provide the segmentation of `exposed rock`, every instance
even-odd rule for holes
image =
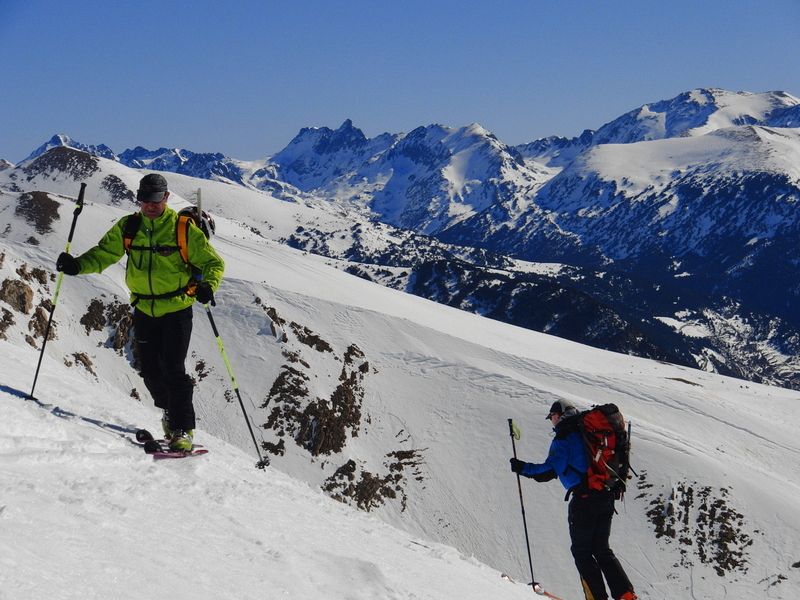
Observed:
[[[2,319],[0,319],[0,339],[7,339],[6,332],[10,326],[14,324],[13,314],[5,308],[0,309],[0,314],[2,315]]]
[[[132,320],[133,316],[130,307],[127,303],[123,303],[116,301],[109,304],[106,308],[106,319],[107,325],[112,326],[114,329],[109,341],[110,346],[114,348],[118,354],[122,354],[122,350],[126,347],[131,339],[131,333],[133,326]],[[134,344],[133,349],[134,361],[137,356],[137,350]]]
[[[90,303],[85,314],[81,318],[79,322],[84,326],[87,336],[92,330],[97,331],[101,331],[106,324],[106,319],[104,313],[105,306],[101,300],[95,298]]]
[[[122,202],[127,201],[132,203],[136,201],[134,192],[130,190],[124,182],[117,175],[109,174],[101,182],[100,187],[108,191],[114,204],[119,204]]]
[[[311,330],[307,327],[303,326],[291,321],[290,326],[300,342],[313,348],[319,352],[333,352],[332,347]]]
[[[15,215],[24,217],[27,223],[35,228],[38,234],[45,234],[52,231],[52,222],[60,218],[58,211],[60,204],[44,192],[35,191],[28,193],[22,194],[19,198],[15,211]]]
[[[87,335],[92,331],[100,331],[109,326],[111,331],[105,345],[112,348],[120,355],[129,342],[131,337],[130,332],[132,328],[132,317],[129,305],[115,300],[107,304],[99,298],[95,298],[90,303],[85,314],[81,317],[80,322],[84,327]],[[134,347],[134,360],[137,351]]]
[[[400,450],[388,453],[383,466],[388,471],[383,475],[377,475],[365,470],[359,469],[355,461],[351,459],[341,466],[323,484],[322,489],[339,501],[353,503],[359,508],[368,512],[385,503],[386,499],[400,499],[402,512],[406,510],[408,498],[406,489],[407,485],[406,469],[412,469],[412,474],[417,481],[423,481],[424,477],[421,470],[423,450],[411,449],[413,450]]]
[[[49,150],[37,158],[30,164],[23,169],[27,176],[28,182],[38,175],[53,176],[63,173],[72,177],[76,182],[85,180],[99,170],[99,160],[88,153],[67,147],[61,146]]]
[[[196,361],[195,368],[195,372],[197,375],[197,380],[201,381],[210,374],[210,373],[204,360],[201,359]]]
[[[36,267],[29,272],[26,264],[22,264],[16,271],[18,275],[27,281],[36,281],[43,286],[47,284],[49,278],[47,272],[43,269]],[[2,261],[0,261],[0,266],[2,266]]]
[[[93,365],[89,357],[84,353],[80,352],[78,353],[73,353],[72,356],[76,364],[80,364],[82,366],[90,373],[94,376],[97,376],[93,369]],[[71,364],[65,361],[66,366],[72,366]]]
[[[44,338],[45,333],[50,315],[48,311],[41,305],[36,308],[36,309],[28,325],[28,329],[33,332],[34,336],[37,338]],[[56,326],[55,322],[52,322],[48,335],[48,341],[56,338]]]
[[[23,281],[17,280],[5,279],[0,287],[0,300],[4,301],[17,311],[26,314],[30,313],[33,307],[33,291],[30,286]]]
[[[749,547],[754,543],[747,531],[744,515],[732,508],[729,502],[730,490],[724,487],[717,490],[709,486],[702,486],[694,482],[681,481],[674,485],[669,495],[659,495],[651,500],[647,515],[654,528],[656,538],[679,544],[680,566],[691,567],[691,554],[695,555],[701,563],[711,566],[720,577],[737,571],[745,574],[749,568]],[[639,490],[647,489],[645,471],[639,475]],[[639,497],[648,497],[646,492]]]

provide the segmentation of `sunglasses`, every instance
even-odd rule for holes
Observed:
[[[142,203],[151,203],[153,204],[162,202],[165,198],[167,192],[161,192],[147,193],[137,192],[137,202]]]

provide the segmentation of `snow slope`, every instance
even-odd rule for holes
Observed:
[[[253,469],[254,453],[237,404],[225,395],[229,385],[202,310],[197,309],[189,365],[197,379],[198,441],[211,449],[209,456],[157,465],[125,439],[134,426],[157,427],[158,415],[125,356],[108,347],[109,325],[94,331],[80,323],[92,299],[124,300],[121,264],[98,276],[65,279],[56,315],[57,337],[49,343],[36,394],[42,404],[25,400],[38,352],[25,341],[31,316],[0,299],[0,307],[14,319],[0,342],[0,520],[10,535],[0,536],[0,598],[138,597],[167,592],[175,597],[398,598],[514,598],[530,591],[500,580],[500,569],[524,581],[527,568],[516,483],[508,470],[508,417],[521,424],[520,457],[534,461],[544,458],[551,434],[542,416],[555,398],[581,405],[614,401],[633,422],[636,478],[619,513],[612,541],[643,598],[797,598],[800,588],[800,534],[800,448],[793,425],[800,394],[593,349],[482,318],[372,284],[329,267],[322,259],[277,244],[220,217],[214,243],[228,264],[214,313],[254,424],[266,424],[274,409],[287,406],[270,394],[289,361],[305,374],[310,400],[323,401],[335,386],[353,343],[363,352],[360,421],[345,432],[343,448],[318,456],[275,429],[258,427],[259,438],[286,446],[265,473]],[[568,599],[582,594],[569,554],[562,488],[523,481],[537,575],[544,585]],[[0,194],[0,279],[21,280],[36,267],[50,269],[66,238],[71,218],[71,200],[55,194],[61,217],[40,233],[16,208],[18,193]],[[370,516],[328,499],[319,489],[352,459],[358,473],[385,474],[390,452],[416,452],[414,473],[399,484],[397,496],[368,504]],[[127,210],[101,201],[88,203],[79,220],[73,251],[82,252]],[[271,336],[265,305],[286,321],[289,340],[282,344]],[[31,282],[34,306],[53,295],[53,281]],[[305,328],[320,337],[332,350],[311,348]],[[78,365],[77,350],[89,356],[94,375]],[[166,507],[180,507],[185,517],[179,523]],[[40,181],[66,190],[77,183]],[[213,202],[236,202],[235,192]],[[356,505],[354,498],[339,494],[345,504]],[[177,183],[176,206],[185,193]]]
[[[208,435],[203,440],[212,453],[206,457],[156,464],[130,441],[134,424],[153,420],[152,408],[115,399],[119,392],[100,381],[89,387],[82,375],[52,361],[37,393],[43,402],[26,400],[31,353],[18,353],[12,344],[0,344],[5,383],[1,387],[0,464],[1,482],[0,598],[105,599],[168,597],[177,599],[244,598],[448,598],[527,597],[524,588],[504,583],[497,573],[450,548],[415,538],[332,500],[276,469],[258,471],[245,453]]]

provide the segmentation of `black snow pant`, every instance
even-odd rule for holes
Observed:
[[[603,578],[607,581],[612,597],[617,599],[628,591],[634,590],[622,566],[609,546],[609,540],[614,509],[614,498],[612,492],[591,492],[575,492],[569,504],[568,518],[570,535],[572,544],[571,551],[582,582],[586,600],[608,600]]]
[[[193,308],[189,307],[160,317],[152,317],[136,309],[133,318],[133,323],[139,354],[141,376],[157,407],[167,411],[170,429],[187,431],[195,429],[195,415],[192,401],[193,391],[193,383],[191,377],[186,373],[185,363],[192,331]]]

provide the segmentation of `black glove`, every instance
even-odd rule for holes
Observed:
[[[208,282],[203,281],[198,284],[195,293],[195,297],[200,303],[205,304],[209,303],[213,306],[216,306],[213,293],[211,286]]]
[[[70,254],[65,252],[62,252],[57,259],[56,266],[56,270],[67,275],[73,276],[79,274],[80,270],[80,262]]]
[[[521,474],[523,468],[525,464],[524,462],[519,460],[515,458],[511,458],[510,461],[511,469],[513,473]]]

